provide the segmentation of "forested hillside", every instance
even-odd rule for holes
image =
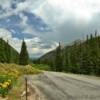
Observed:
[[[85,74],[100,75],[100,37],[99,35],[98,37],[96,32],[94,36],[92,34],[89,36],[87,35],[86,39],[83,41],[75,41],[73,44],[69,45],[62,49],[60,44],[56,49],[56,50],[53,51],[45,55],[38,60],[39,63],[45,63],[50,65],[52,69],[52,70],[59,71],[63,71],[76,73]]]
[[[19,55],[17,51],[12,47],[10,46],[8,42],[5,42],[1,37],[0,39],[0,62],[3,63],[18,63],[19,61]]]

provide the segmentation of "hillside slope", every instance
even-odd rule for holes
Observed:
[[[22,75],[36,74],[42,72],[39,70],[34,68],[30,65],[23,66],[23,65],[12,64],[8,64],[4,63],[6,64],[0,63],[0,75],[9,75],[13,76],[18,77]]]
[[[10,46],[8,42],[5,42],[1,37],[0,39],[0,62],[5,63],[5,62],[8,63],[18,63],[19,57],[19,55],[17,51],[11,46]]]
[[[100,75],[100,36],[95,36],[97,35],[93,36],[91,33],[90,38],[87,36],[87,39],[83,41],[78,41],[80,42],[75,41],[73,44],[69,45],[68,45],[64,48],[63,48],[61,52],[62,54],[63,64],[62,68],[64,71],[77,73],[86,74],[93,74]],[[55,66],[55,54],[56,50],[55,50],[51,52],[46,54],[42,57],[39,59],[40,63],[44,63],[49,64]]]

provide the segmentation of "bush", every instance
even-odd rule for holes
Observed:
[[[36,69],[48,71],[52,70],[51,69],[49,65],[39,64],[33,64],[32,67]]]
[[[31,74],[36,74],[42,72],[40,70],[36,69],[29,65],[23,66],[18,65],[14,64],[4,64],[0,63],[0,72],[1,70],[0,74],[2,75],[6,75],[15,77],[16,79],[22,75]]]
[[[2,97],[5,97],[8,93],[10,89],[11,89],[13,84],[13,80],[11,76],[1,75],[0,76],[0,95],[1,93]]]

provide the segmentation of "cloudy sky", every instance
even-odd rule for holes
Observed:
[[[9,40],[9,42],[19,53],[20,51],[21,43],[24,38],[26,42],[30,56],[34,58],[37,57],[38,57],[49,51],[53,49],[57,46],[59,41],[65,44],[69,43],[77,39],[81,39],[83,38],[88,34],[94,33],[95,30],[98,30],[98,35],[100,31],[100,0],[0,0],[0,37],[2,37],[6,40]]]

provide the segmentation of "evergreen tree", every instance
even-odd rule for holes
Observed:
[[[63,55],[63,70],[67,72],[71,71],[70,70],[71,62],[70,59],[71,61],[70,57],[70,53],[68,49],[66,48]]]
[[[62,71],[63,70],[63,66],[62,55],[61,46],[59,42],[59,45],[56,50],[55,59],[55,70],[58,71]]]
[[[94,35],[90,34],[90,38],[92,41],[93,37],[93,36]]]
[[[19,60],[19,64],[22,65],[27,65],[29,62],[29,57],[26,44],[24,40],[23,39],[21,50]]]
[[[88,34],[87,37],[86,41],[90,40],[89,39]]]
[[[97,37],[97,30],[95,30],[95,37]]]
[[[0,62],[4,63],[5,61],[5,56],[4,52],[5,52],[3,40],[4,39],[0,38]]]
[[[14,48],[9,45],[8,40],[7,42],[5,41],[1,38],[0,39],[0,62],[5,63],[18,63],[19,58],[19,54],[18,53]]]
[[[9,43],[7,39],[7,45],[5,47],[6,61],[8,63],[10,63],[11,55],[10,49],[12,48],[9,48]]]
[[[97,36],[97,32],[95,30],[95,35],[94,37],[91,33],[89,37],[87,34],[87,38],[86,41],[83,41],[77,42],[73,44],[67,46],[63,49],[61,49],[61,46],[59,42],[59,46],[55,49],[57,50],[51,52],[54,52],[48,55],[47,53],[46,58],[42,59],[42,60],[40,59],[41,62],[46,59],[48,61],[49,61],[51,66],[53,66],[52,69],[56,71],[63,71],[77,73],[85,74],[100,75],[100,36]],[[53,61],[53,63],[51,63],[52,61],[51,57],[54,58]]]
[[[81,56],[81,60],[80,73],[83,74],[90,74],[91,70],[91,65],[89,64],[91,64],[90,60],[91,62],[90,56],[88,51],[87,53],[87,48],[85,47],[83,47],[82,55]]]

